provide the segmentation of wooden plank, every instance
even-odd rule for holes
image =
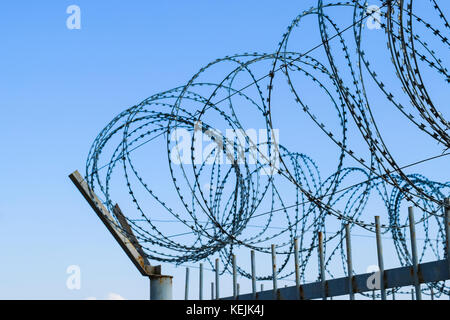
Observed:
[[[96,195],[89,187],[87,183],[78,171],[74,171],[69,177],[97,215],[107,228],[136,267],[143,276],[160,275],[161,266],[151,266],[148,262],[144,255],[139,252],[131,240],[123,234],[123,232],[114,220],[113,217]]]

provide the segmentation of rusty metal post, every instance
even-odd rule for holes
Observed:
[[[294,257],[295,273],[296,289],[297,293],[297,297],[300,301],[300,282],[299,263],[299,245],[297,236],[294,240]]]
[[[237,278],[236,261],[236,257],[234,253],[232,256],[232,264],[233,282],[233,295],[234,299],[236,299],[238,294],[237,291]]]
[[[68,176],[74,184],[102,222],[115,239],[138,270],[142,275],[150,278],[150,300],[172,300],[172,286],[173,278],[170,276],[161,275],[161,266],[152,266],[148,260],[142,247],[138,241],[120,208],[116,203],[113,212],[117,216],[118,224],[111,214],[77,170]]]
[[[216,258],[215,263],[215,290],[216,294],[215,295],[215,299],[218,300],[220,296],[219,291],[219,260],[220,259]]]
[[[199,274],[199,300],[203,300],[203,263],[200,263]]]
[[[172,300],[172,287],[173,277],[171,276],[155,275],[151,275],[150,277],[149,275],[150,281],[150,300]]]
[[[186,268],[185,283],[185,300],[188,300],[189,292],[189,271],[190,271],[188,267]]]
[[[421,300],[421,292],[418,271],[418,259],[417,252],[416,237],[415,228],[414,211],[412,206],[411,205],[408,209],[409,215],[410,234],[411,240],[411,247],[412,257],[414,277],[414,283],[416,295],[416,300]]]
[[[345,225],[346,240],[346,244],[347,262],[348,276],[348,280],[349,294],[350,300],[354,300],[353,283],[352,278],[353,280],[353,271],[352,260],[351,241],[350,228],[349,224]]]
[[[322,293],[322,299],[324,300],[328,299],[326,298],[326,294],[325,277],[325,270],[324,261],[323,242],[323,236],[322,232],[319,232],[318,235],[319,244],[318,245],[318,249],[320,268],[320,277]]]
[[[446,257],[448,265],[448,270],[450,275],[450,198],[446,198],[444,204],[445,202],[444,219],[444,224],[446,240],[445,242],[446,244]]]
[[[276,256],[275,245],[273,244],[271,245],[272,261],[272,268],[273,286],[273,291],[274,299],[277,299],[277,289],[278,291],[277,284],[277,271],[276,260]]]
[[[385,279],[384,264],[383,255],[382,244],[380,226],[380,217],[375,215],[376,242],[377,244],[377,250],[378,262],[380,279],[379,283],[380,283],[381,298],[382,300],[386,300]]]
[[[256,299],[256,279],[255,254],[254,250],[251,250],[251,265],[252,283],[252,289],[253,299]]]

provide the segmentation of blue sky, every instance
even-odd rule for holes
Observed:
[[[174,1],[167,2],[145,1],[3,1],[0,5],[0,147],[2,151],[0,193],[0,299],[84,299],[90,297],[105,299],[113,293],[128,299],[148,299],[148,279],[142,278],[66,176],[76,169],[83,173],[89,147],[98,133],[116,114],[153,94],[184,84],[203,66],[216,58],[243,52],[274,52],[289,23],[301,11],[314,5],[316,1]],[[405,128],[398,131],[400,116],[392,116],[393,111],[384,112],[381,104],[375,112],[400,164],[406,164],[437,154],[442,150],[404,122]],[[316,130],[306,119],[295,120],[302,115],[300,111],[282,112],[275,113],[280,129],[280,142],[312,156],[326,173],[331,174],[335,161],[328,156],[329,149],[323,148],[315,139],[301,139]],[[375,239],[361,237],[354,252],[362,255],[357,271],[364,272],[368,265],[376,264]],[[445,158],[409,171],[423,173],[432,179],[443,182],[450,180],[442,168],[449,163]],[[163,264],[163,272],[174,276],[174,297],[183,297],[184,268]],[[81,8],[81,30],[67,30],[66,25],[66,8],[73,3]],[[70,265],[80,265],[82,277],[81,290],[66,289],[67,269]],[[309,40],[310,29],[299,35],[299,48],[314,46],[313,35]],[[448,92],[439,89],[436,81],[435,92],[438,101],[448,101]],[[279,104],[289,108],[293,98],[280,97]],[[214,277],[208,272],[204,294],[209,295],[209,283]],[[172,194],[169,185],[160,187],[167,198]],[[191,288],[195,288],[197,270],[193,268]],[[397,266],[394,258],[387,258],[386,266]],[[229,283],[223,285],[224,295],[231,294]],[[249,290],[249,280],[243,280],[242,291]],[[378,38],[366,45],[375,50]],[[303,130],[294,130],[298,123],[304,124]],[[155,168],[163,165],[162,160],[156,160]],[[387,256],[395,253],[386,247]],[[268,261],[269,257],[259,257],[260,261]],[[380,208],[375,205],[370,209],[376,212]],[[197,291],[192,289],[191,296],[196,297]],[[362,142],[356,139],[355,145],[360,146]],[[374,38],[383,36],[375,33]]]

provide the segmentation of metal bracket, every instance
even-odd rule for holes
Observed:
[[[153,277],[157,277],[161,276],[161,266],[151,266],[145,255],[143,250],[132,231],[132,230],[118,205],[115,206],[114,213],[118,219],[121,227],[114,221],[113,217],[94,192],[89,187],[87,183],[78,171],[74,171],[69,177],[97,215],[136,267],[143,276]]]

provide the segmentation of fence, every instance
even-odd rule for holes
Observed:
[[[348,295],[351,300],[355,300],[355,294],[360,293],[380,291],[382,300],[386,300],[388,289],[410,286],[416,287],[411,291],[412,299],[422,300],[421,284],[433,283],[450,279],[450,198],[446,198],[445,203],[445,208],[443,216],[445,229],[445,259],[436,261],[418,264],[414,212],[413,206],[408,208],[409,225],[412,265],[408,266],[385,270],[379,217],[375,215],[375,230],[379,272],[375,275],[379,280],[374,282],[379,285],[373,285],[373,273],[353,275],[353,269],[351,235],[349,225],[345,225],[345,232],[347,264],[347,277],[326,280],[325,273],[324,252],[323,248],[324,236],[320,231],[317,235],[318,239],[319,277],[320,281],[306,284],[300,284],[299,261],[299,251],[298,240],[294,239],[294,264],[296,285],[283,288],[278,288],[275,244],[271,245],[272,279],[273,286],[271,290],[264,290],[261,284],[261,291],[257,292],[256,283],[256,266],[254,250],[250,251],[252,292],[247,294],[240,294],[240,288],[237,278],[236,255],[232,256],[233,296],[222,298],[220,294],[220,268],[219,259],[215,259],[215,282],[211,282],[211,299],[236,300],[293,300],[326,299],[338,296]],[[151,266],[128,224],[121,213],[120,209],[117,205],[114,213],[119,218],[120,228],[113,219],[110,212],[106,209],[92,190],[88,186],[80,174],[76,171],[69,176],[73,182],[143,276],[149,276],[151,284],[151,299],[172,299],[172,277],[161,275],[161,266]],[[203,264],[199,264],[199,300],[203,300],[204,279]],[[189,299],[190,269],[187,267],[185,279],[185,299]],[[433,300],[433,290],[430,296]],[[122,230],[127,230],[126,235]]]
[[[387,290],[401,287],[412,286],[416,287],[411,292],[411,299],[422,300],[421,284],[433,283],[450,279],[449,239],[450,229],[450,199],[445,199],[444,223],[446,235],[446,242],[445,249],[446,259],[427,263],[418,263],[414,214],[413,206],[408,208],[409,220],[409,228],[411,243],[412,265],[393,269],[385,270],[379,216],[375,216],[375,222],[377,253],[379,271],[376,275],[379,286],[373,285],[373,273],[353,275],[353,270],[351,236],[349,225],[345,225],[345,233],[348,277],[326,280],[325,273],[323,243],[323,235],[320,231],[317,235],[319,244],[317,253],[319,258],[320,267],[319,282],[304,284],[300,284],[298,248],[298,239],[294,240],[294,252],[295,286],[279,288],[277,282],[275,245],[272,245],[272,267],[273,289],[257,292],[256,285],[256,271],[254,250],[250,251],[252,293],[240,295],[237,281],[236,262],[236,255],[232,258],[233,281],[233,296],[221,298],[219,287],[219,259],[215,260],[215,283],[211,283],[211,297],[215,299],[232,300],[294,300],[325,299],[339,296],[348,295],[350,300],[355,300],[355,294],[360,293],[380,291],[382,301],[387,299]],[[203,265],[200,263],[199,300],[203,298]],[[189,283],[189,268],[186,268],[185,299],[188,299]],[[434,299],[434,292],[431,288],[431,299]],[[395,294],[393,290],[393,299],[395,299]]]

